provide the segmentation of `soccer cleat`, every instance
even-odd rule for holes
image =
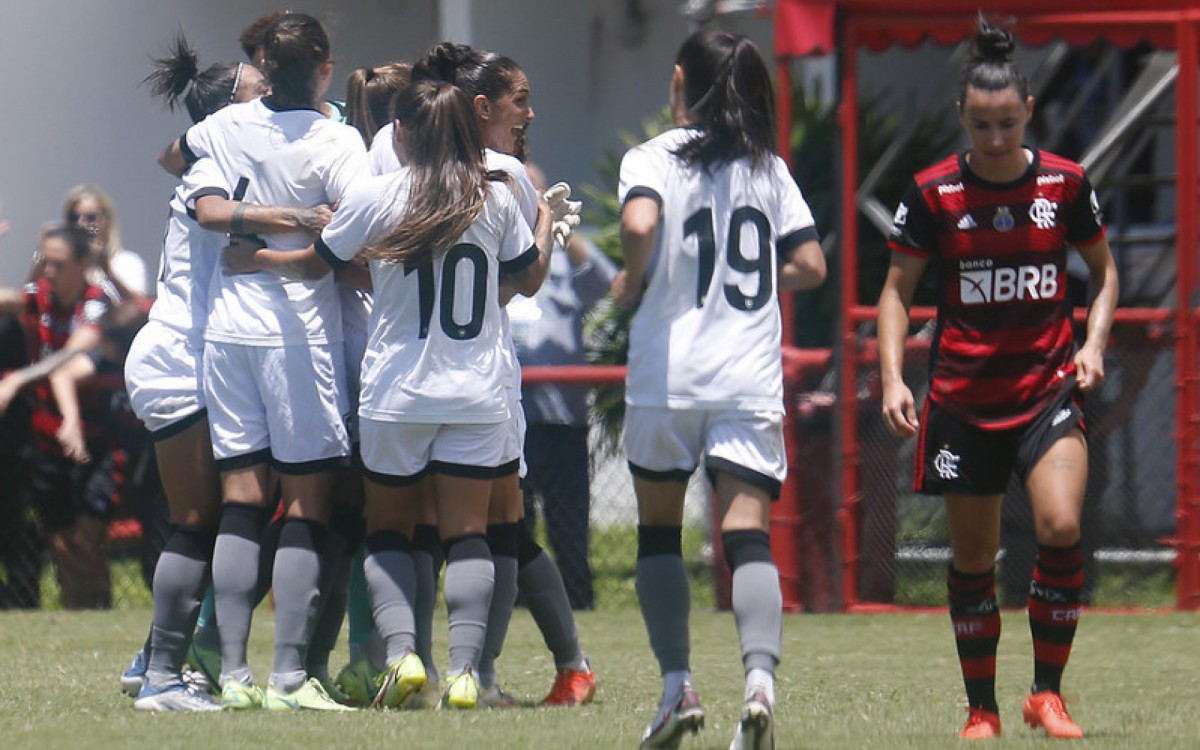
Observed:
[[[213,683],[200,671],[185,665],[181,673],[182,682],[188,687],[194,690],[212,695],[219,693]]]
[[[264,703],[264,695],[262,689],[252,684],[246,684],[234,678],[227,678],[222,686],[219,703],[223,709],[234,710],[250,710],[263,708]]]
[[[685,682],[679,696],[665,699],[652,723],[645,730],[639,748],[664,748],[670,750],[678,748],[685,732],[697,733],[704,725],[704,710],[691,684]]]
[[[369,660],[365,657],[361,657],[350,662],[340,671],[334,681],[340,692],[348,697],[352,705],[367,706],[371,704],[377,692],[377,683],[379,676],[371,666]]]
[[[193,688],[180,680],[159,688],[154,687],[150,679],[146,679],[134,703],[134,708],[138,710],[157,712],[175,711],[192,712],[221,711],[221,705],[207,692]]]
[[[331,698],[318,679],[310,677],[297,689],[287,693],[277,690],[273,685],[269,685],[266,691],[263,706],[267,711],[309,710],[328,711],[350,711],[354,709],[339,703]]]
[[[1025,723],[1034,728],[1041,727],[1049,737],[1060,739],[1078,739],[1084,736],[1082,729],[1074,722],[1068,713],[1061,696],[1054,692],[1048,690],[1030,694],[1024,703],[1023,714]]]
[[[729,750],[774,750],[774,731],[773,710],[769,700],[763,691],[756,689],[744,704],[739,724]]]
[[[326,676],[324,677],[314,677],[321,685],[328,696],[336,702],[345,706],[352,706],[356,705],[349,695],[342,691],[334,679]]]
[[[441,691],[439,682],[435,674],[427,672],[426,681],[422,688],[411,695],[403,704],[404,710],[429,710],[438,708],[441,698]]]
[[[586,704],[591,702],[594,696],[595,688],[595,674],[585,660],[585,668],[581,671],[569,669],[559,669],[550,692],[542,702],[542,706],[553,707],[572,707]]]
[[[410,650],[400,659],[390,664],[385,672],[381,674],[377,681],[377,688],[371,706],[377,708],[398,708],[413,694],[421,689],[426,679],[426,672],[420,657]]]
[[[1001,726],[999,713],[988,711],[982,708],[968,707],[969,716],[965,725],[959,735],[960,739],[974,740],[989,739],[1001,736]]]
[[[131,698],[137,698],[143,685],[147,664],[146,657],[143,651],[139,650],[135,655],[129,665],[120,676],[120,684],[123,693]]]
[[[221,654],[217,651],[200,647],[194,639],[189,648],[186,664],[205,679],[213,691],[220,683]]]
[[[467,669],[448,680],[442,703],[443,707],[455,709],[475,709],[479,704],[479,689],[477,679],[469,667]]]
[[[521,705],[519,700],[514,696],[506,692],[497,685],[492,685],[491,687],[485,688],[480,688],[478,692],[478,703],[480,707],[494,709],[507,709],[519,707]]]

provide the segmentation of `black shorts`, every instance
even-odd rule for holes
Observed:
[[[47,530],[60,530],[72,526],[80,513],[105,521],[111,520],[120,479],[116,452],[104,445],[88,443],[88,448],[93,461],[82,465],[62,456],[50,454],[36,448],[31,451],[29,470],[29,489],[33,505]]]
[[[1038,461],[1054,443],[1077,427],[1086,433],[1081,405],[1074,387],[1064,390],[1045,410],[1027,424],[1007,430],[984,430],[969,424],[928,399],[925,405],[914,460],[914,490],[923,494],[939,495],[949,493],[980,495],[1004,494],[1014,469],[1024,483]]]

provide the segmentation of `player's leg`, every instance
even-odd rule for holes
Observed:
[[[1083,433],[1077,427],[1055,441],[1038,460],[1026,481],[1033,510],[1038,549],[1028,603],[1028,613],[1034,653],[1034,676],[1030,695],[1024,707],[1024,719],[1032,726],[1040,726],[1052,737],[1072,738],[1083,737],[1083,732],[1067,713],[1061,697],[1061,681],[1070,653],[1082,609],[1081,594],[1084,583],[1083,556],[1080,544],[1080,523],[1087,481],[1087,448]]]
[[[417,520],[413,534],[413,559],[416,576],[416,595],[414,609],[416,623],[415,649],[426,670],[426,683],[419,692],[410,697],[405,707],[416,709],[428,709],[436,707],[441,697],[440,678],[432,650],[433,621],[437,602],[439,575],[445,559],[437,526],[437,508],[432,476],[425,476],[418,485]]]
[[[509,474],[493,480],[488,512],[487,541],[494,564],[494,585],[487,621],[487,630],[478,663],[477,675],[479,680],[481,701],[490,707],[503,708],[516,706],[516,700],[500,689],[496,682],[495,662],[502,650],[515,604],[518,582],[518,529],[523,513],[523,499],[516,465]]]

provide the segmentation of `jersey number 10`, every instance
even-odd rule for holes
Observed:
[[[732,271],[747,274],[758,274],[757,291],[753,297],[746,296],[737,283],[723,285],[724,297],[733,309],[751,311],[763,308],[772,297],[774,283],[770,245],[770,224],[766,216],[754,207],[744,206],[737,209],[730,215],[725,252],[725,262]],[[710,289],[716,264],[716,244],[712,208],[703,208],[691,215],[683,224],[685,238],[694,235],[698,238],[698,269],[696,307],[703,308]],[[756,257],[748,259],[742,250],[742,230],[745,223],[750,223],[756,230],[758,252]]]
[[[415,268],[405,268],[405,276],[415,271],[418,275],[419,329],[419,338],[425,340],[428,336],[436,297],[440,299],[439,310],[439,323],[443,332],[448,338],[456,340],[469,340],[478,336],[484,323],[487,288],[488,259],[483,249],[473,244],[461,243],[447,251],[442,261],[440,292],[435,289],[436,283],[433,261],[425,263]],[[454,306],[457,283],[457,268],[460,262],[469,262],[472,268],[471,310],[469,319],[464,323],[455,321]]]

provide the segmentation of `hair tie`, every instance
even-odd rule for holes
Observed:
[[[243,67],[244,63],[238,62],[233,83],[228,102],[230,104],[234,103],[240,83]]]

